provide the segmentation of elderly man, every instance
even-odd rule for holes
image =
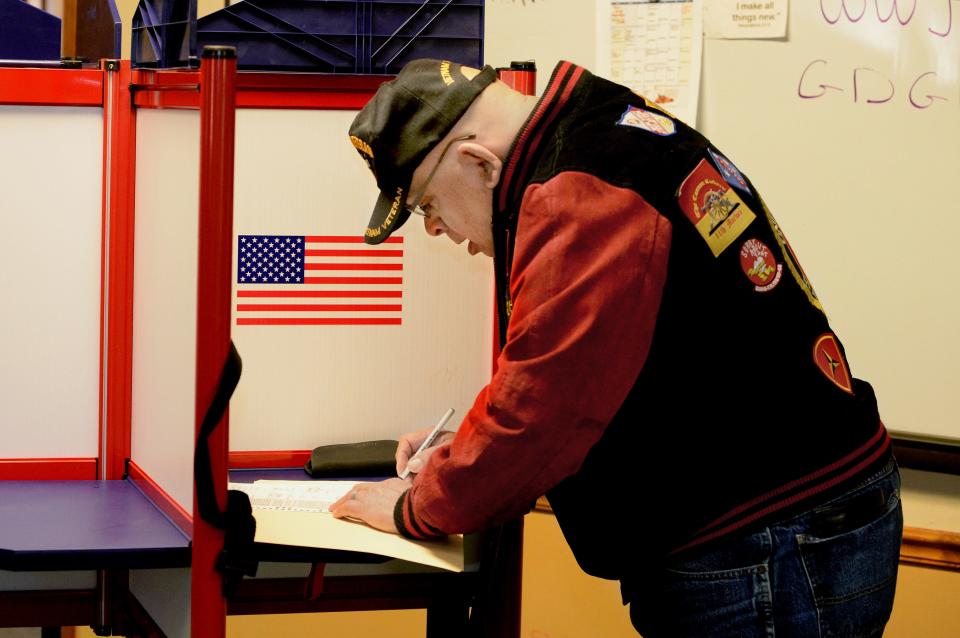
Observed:
[[[492,68],[478,70],[439,60],[418,60],[381,88],[353,122],[349,138],[372,170],[381,193],[365,234],[369,244],[383,241],[413,214],[423,217],[425,229],[494,259],[503,345],[495,377],[480,392],[456,435],[442,436],[429,452],[410,458],[427,431],[404,436],[397,454],[398,471],[409,465],[416,478],[363,485],[333,506],[334,515],[359,518],[378,528],[419,539],[474,530],[524,514],[537,497],[546,494],[578,562],[588,574],[619,581],[635,627],[645,636],[880,636],[892,608],[902,524],[898,473],[870,385],[852,377],[842,346],[786,238],[751,182],[709,141],[649,100],[566,61],[558,64],[541,98],[522,96],[498,81]]]

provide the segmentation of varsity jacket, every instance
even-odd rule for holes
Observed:
[[[563,61],[510,149],[494,199],[495,259],[502,347],[491,383],[481,391],[451,445],[439,449],[397,505],[395,516],[400,533],[417,538],[472,530],[522,514],[545,493],[576,559],[588,574],[618,579],[685,550],[808,508],[858,484],[889,460],[890,446],[870,385],[852,377],[841,342],[779,226],[749,179],[704,137],[646,98]]]

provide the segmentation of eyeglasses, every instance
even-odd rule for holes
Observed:
[[[437,171],[443,159],[452,145],[456,142],[466,141],[477,138],[475,133],[469,133],[450,140],[442,151],[435,165],[427,177],[416,198],[412,200],[417,203],[414,206],[405,208],[409,213],[429,218],[429,214],[421,208],[421,203],[426,192],[427,187]]]

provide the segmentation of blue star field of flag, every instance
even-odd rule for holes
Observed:
[[[304,236],[266,235],[239,235],[238,240],[238,265],[237,284],[259,283],[296,284],[304,282]]]

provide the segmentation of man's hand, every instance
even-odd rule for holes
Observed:
[[[426,428],[420,431],[404,434],[400,439],[396,454],[396,467],[398,476],[409,464],[410,473],[415,474],[421,472],[434,451],[443,445],[449,444],[455,436],[455,432],[441,431],[435,440],[432,446],[422,451],[419,455],[413,456],[416,451],[433,429]]]
[[[375,528],[390,533],[398,533],[393,516],[396,503],[400,497],[412,484],[412,479],[404,480],[393,478],[377,483],[359,483],[348,493],[330,506],[330,512],[337,518],[350,518],[362,521]]]

